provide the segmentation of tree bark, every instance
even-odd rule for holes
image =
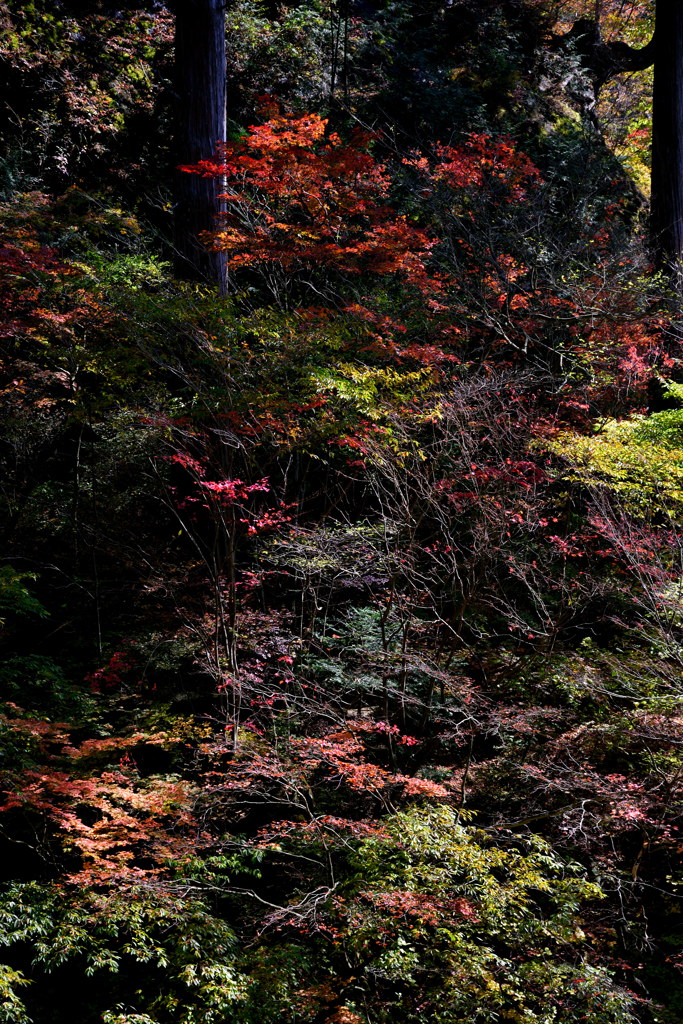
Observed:
[[[225,95],[226,69],[224,0],[177,0],[175,7],[176,12],[175,59],[178,108],[175,151],[178,165],[190,165],[214,157],[217,142],[226,139],[226,112]],[[211,251],[199,239],[200,232],[216,230],[221,204],[218,196],[221,190],[220,179],[176,171],[174,216],[175,272],[181,278],[204,281],[217,286],[222,295],[226,289],[226,254]]]
[[[651,234],[654,250],[661,267],[674,270],[677,290],[681,292],[683,284],[683,11],[682,0],[656,0],[655,60],[652,127]]]

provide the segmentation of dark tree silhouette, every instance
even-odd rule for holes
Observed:
[[[679,290],[683,289],[681,273],[683,258],[683,4],[678,0],[657,0],[654,45],[654,66],[651,225],[654,245],[663,260],[676,268]]]
[[[572,45],[592,81],[595,96],[609,79],[622,72],[642,70],[654,64],[654,89],[652,115],[651,235],[653,250],[661,267],[674,269],[679,290],[683,289],[681,269],[683,262],[683,4],[678,0],[655,0],[655,35],[645,47],[637,50],[620,41],[606,43],[602,39],[598,22],[590,19],[580,19],[562,39]]]
[[[178,165],[189,165],[214,156],[217,141],[226,139],[225,80],[225,0],[177,0],[174,5],[176,22],[176,87],[178,99],[176,138],[176,157]],[[226,285],[226,261],[224,253],[208,251],[199,238],[201,232],[215,230],[217,216],[220,211],[220,181],[176,171],[175,184],[174,233],[176,255],[175,269],[178,276],[213,283],[224,293]]]

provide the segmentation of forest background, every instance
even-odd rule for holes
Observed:
[[[161,3],[6,0],[0,3],[0,178],[1,620],[0,1020],[9,1024],[423,1024],[679,1022],[683,1017],[683,732],[683,376],[679,287],[649,222],[652,69],[604,75],[591,58],[616,41],[643,48],[654,32],[655,3],[526,0],[229,2],[226,7],[227,137],[199,169],[180,172],[174,9]],[[193,270],[178,261],[178,189],[191,179],[220,192],[222,211]]]

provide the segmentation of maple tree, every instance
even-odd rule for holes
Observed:
[[[425,278],[424,259],[431,245],[425,233],[409,223],[388,204],[391,182],[386,169],[366,151],[371,136],[360,132],[345,146],[336,133],[327,133],[327,121],[315,114],[302,118],[279,115],[251,129],[245,139],[221,146],[217,161],[205,161],[184,169],[204,177],[224,179],[228,189],[222,197],[228,206],[220,229],[206,239],[215,250],[227,253],[229,269],[262,265],[267,287],[277,300],[286,301],[286,292],[303,272],[318,267],[344,274],[402,274],[415,282]]]

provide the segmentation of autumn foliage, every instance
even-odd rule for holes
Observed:
[[[595,5],[518,2],[432,4],[228,5],[232,127],[212,158],[182,171],[217,180],[223,208],[203,243],[228,256],[228,297],[170,275],[171,18],[164,9],[124,13],[103,2],[88,11],[37,2],[0,5],[0,66],[17,91],[19,122],[0,114],[9,156],[0,166],[0,451],[3,551],[0,563],[0,1022],[34,1024],[495,1024],[677,1024],[683,1003],[679,892],[683,867],[683,776],[681,756],[683,401],[678,305],[644,245],[644,198],[618,157],[644,155],[642,140],[621,150],[605,96],[589,111],[579,58],[558,37]],[[638,42],[650,14],[632,5],[602,4],[603,30]],[[642,131],[642,81],[611,96],[630,133]],[[43,140],[44,156],[26,150],[29,127]],[[97,55],[97,32],[116,45]],[[33,110],[20,71],[35,84]]]

